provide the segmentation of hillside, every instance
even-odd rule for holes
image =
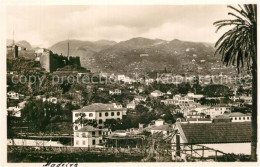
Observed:
[[[138,37],[117,43],[113,41],[101,40],[96,42],[75,40],[70,40],[70,56],[80,56],[82,66],[95,72],[109,72],[118,74],[123,73],[146,72],[159,72],[165,69],[169,72],[172,72],[178,74],[209,74],[222,72],[219,70],[211,70],[211,68],[220,69],[225,72],[224,68],[220,61],[220,56],[214,56],[215,49],[213,44],[209,43],[183,41],[176,39],[169,41],[158,39],[152,39]],[[49,48],[55,53],[67,55],[68,45],[68,41],[66,40],[55,44]],[[226,72],[230,72],[228,69]]]
[[[121,42],[106,49],[102,50],[94,55],[95,60],[96,64],[92,69],[97,70],[101,69],[102,71],[118,73],[129,73],[138,72],[157,71],[161,71],[166,68],[170,73],[170,71],[178,73],[198,72],[198,67],[203,66],[206,70],[210,63],[214,63],[221,58],[214,56],[214,48],[208,45],[202,43],[190,42],[181,41],[176,39],[171,41],[167,41],[156,39],[155,40],[143,38],[133,38],[126,41]],[[206,62],[199,62],[204,60]]]
[[[20,41],[14,41],[16,45],[29,49],[33,48],[32,47],[30,43],[24,40]],[[12,45],[13,44],[13,40],[9,39],[7,39],[6,44],[8,46]]]
[[[91,60],[93,55],[98,52],[115,44],[116,42],[113,41],[103,40],[93,42],[87,41],[74,40],[70,40],[69,42],[70,50],[69,56],[79,56],[81,59],[81,63],[83,67],[88,67],[91,65],[89,60]],[[55,44],[48,49],[52,50],[55,53],[66,55],[68,55],[68,41],[66,40],[65,40]]]

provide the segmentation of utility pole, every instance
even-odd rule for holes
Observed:
[[[69,48],[70,50],[69,45],[69,36],[68,39],[68,46],[67,55],[69,61]]]

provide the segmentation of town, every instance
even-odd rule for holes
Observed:
[[[70,158],[71,162],[84,161],[110,161],[106,154],[115,156],[112,161],[141,161],[145,162],[160,161],[192,161],[205,160],[225,161],[247,160],[250,154],[252,105],[252,77],[248,74],[236,76],[240,81],[222,84],[216,81],[212,76],[208,76],[207,82],[198,75],[187,76],[172,73],[165,70],[160,73],[160,78],[143,74],[133,75],[110,73],[95,73],[81,66],[81,61],[79,57],[54,53],[50,49],[38,48],[29,50],[14,43],[7,47],[7,90],[8,150],[10,161],[23,161],[17,157],[17,150],[25,154],[38,155],[56,153],[70,154],[74,153],[81,154],[81,158]],[[216,76],[219,80],[225,78],[225,74],[220,73]],[[100,158],[89,159],[99,154],[105,156]],[[86,77],[93,80],[85,81]],[[37,159],[41,162],[47,159]]]

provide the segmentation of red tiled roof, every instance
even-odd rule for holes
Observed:
[[[178,124],[178,126],[181,132],[180,132],[185,139],[186,137],[187,143],[199,144],[208,143],[235,143],[250,142],[251,140],[251,136],[252,132],[251,123],[249,122],[235,122],[231,123],[227,122],[229,123],[215,123],[205,124],[201,123],[195,124]]]

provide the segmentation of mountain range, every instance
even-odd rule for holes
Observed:
[[[213,63],[215,64],[219,64],[220,56],[214,56],[215,49],[213,44],[209,43],[183,41],[176,39],[169,41],[158,39],[153,39],[138,37],[124,41],[118,42],[106,40],[92,41],[69,40],[69,56],[80,56],[82,66],[89,69],[94,72],[103,72],[116,73],[118,74],[123,73],[146,72],[156,72],[166,70],[170,72],[182,73],[193,72],[198,72],[198,69],[204,69],[205,74]],[[68,55],[68,40],[64,40],[52,45],[49,49],[58,54]]]

